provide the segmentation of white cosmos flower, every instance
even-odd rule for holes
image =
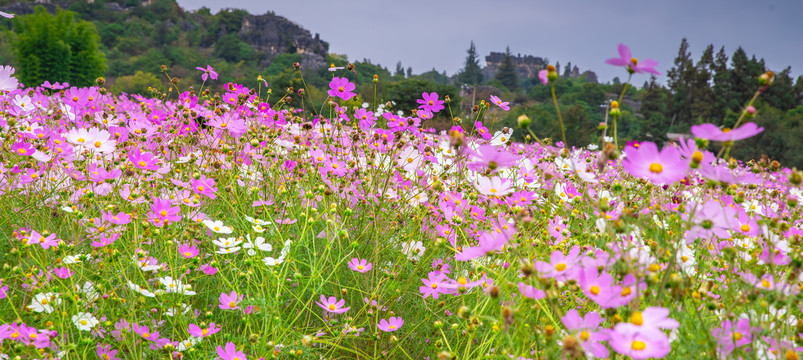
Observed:
[[[131,289],[146,297],[155,297],[154,293],[137,285],[130,281],[128,281],[128,284]]]
[[[173,317],[174,316],[178,313],[185,315],[191,310],[192,310],[192,307],[186,304],[182,304],[181,306],[181,310],[179,312],[179,309],[175,307],[171,307],[164,312],[165,315]]]
[[[696,262],[694,250],[690,247],[682,244],[677,252],[677,260],[679,265],[685,274],[692,276],[696,274]]]
[[[72,321],[80,331],[89,331],[100,323],[92,314],[81,312],[77,314],[72,316]]]
[[[82,292],[85,297],[85,301],[91,302],[97,299],[99,295],[94,286],[90,281],[86,281],[82,287],[77,284],[75,286],[76,290]]]
[[[408,243],[403,243],[402,250],[404,254],[408,256],[409,259],[415,259],[415,260],[419,259],[421,255],[426,249],[421,241],[416,241],[412,240]]]
[[[174,279],[170,276],[159,278],[159,280],[164,286],[167,293],[177,293],[185,295],[195,295],[196,292],[189,290],[192,288],[188,285],[182,284],[181,280]]]
[[[236,252],[242,248],[238,246],[237,247],[223,248],[218,248],[220,249],[215,252],[218,254],[230,254]]]
[[[229,227],[224,225],[222,221],[204,220],[203,219],[203,224],[206,226],[212,231],[216,233],[228,234],[232,233],[232,228]]]
[[[29,309],[33,311],[38,312],[52,313],[54,309],[53,305],[59,305],[61,302],[60,295],[50,292],[48,293],[40,293],[35,295],[31,305],[28,306]]]
[[[264,228],[260,225],[253,225],[252,228],[255,232],[259,233],[263,233],[266,229]]]
[[[255,249],[258,249],[262,251],[272,251],[273,249],[271,244],[265,242],[265,238],[261,237],[256,237],[255,241],[251,241],[250,234],[247,237],[247,241],[243,244],[243,248],[248,249],[247,254],[251,256],[255,255],[256,253]]]
[[[218,240],[214,240],[213,243],[217,246],[221,248],[230,248],[239,246],[242,242],[243,241],[233,237],[228,237],[230,238],[219,238]]]
[[[186,340],[180,341],[177,346],[176,349],[179,351],[185,351],[190,348],[191,348],[196,344],[199,342],[199,338],[198,338],[191,336]]]
[[[80,257],[85,257],[87,261],[91,259],[91,255],[78,254],[76,255],[69,255],[67,256],[62,260],[64,264],[72,264],[79,263],[83,262]]]

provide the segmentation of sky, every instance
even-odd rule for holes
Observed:
[[[551,63],[559,62],[563,66],[570,62],[582,71],[593,70],[604,83],[616,77],[626,78],[626,70],[604,64],[605,59],[618,56],[617,45],[622,42],[630,47],[634,57],[641,59],[652,58],[659,63],[658,69],[663,75],[672,66],[682,38],[687,37],[695,63],[708,44],[714,44],[716,50],[723,46],[730,57],[739,45],[750,55],[764,58],[769,69],[779,71],[791,65],[793,77],[803,74],[803,0],[619,0],[494,0],[412,0],[398,1],[376,0],[333,1],[313,0],[229,0],[177,0],[183,8],[190,10],[206,7],[215,13],[222,8],[240,8],[257,15],[272,11],[300,25],[330,44],[329,53],[346,54],[351,61],[372,60],[394,72],[397,60],[417,74],[434,69],[452,75],[463,67],[470,42],[475,42],[481,65],[489,52],[503,52],[508,45],[512,53],[548,58]],[[633,81],[638,86],[648,79],[646,75],[635,75]],[[665,76],[660,76],[659,82],[665,82]]]

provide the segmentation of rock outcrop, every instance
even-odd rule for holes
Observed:
[[[241,39],[252,46],[258,51],[266,52],[267,58],[262,61],[267,61],[281,53],[297,53],[302,55],[302,68],[311,69],[326,66],[325,59],[330,44],[321,40],[318,33],[313,37],[309,31],[283,17],[270,13],[262,15],[248,15],[243,18],[241,27],[238,33]]]
[[[521,54],[517,54],[516,56],[512,56],[513,63],[516,67],[518,75],[520,79],[537,77],[538,72],[546,67],[547,64],[543,58],[537,57],[530,55],[521,56]],[[483,75],[486,80],[492,79],[498,70],[504,58],[505,54],[503,53],[492,52],[485,58],[486,62],[486,66],[483,70]]]

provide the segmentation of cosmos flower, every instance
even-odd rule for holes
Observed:
[[[244,295],[239,295],[233,290],[230,294],[222,293],[219,298],[219,308],[223,310],[233,310],[240,309],[239,304],[244,298]]]
[[[446,102],[443,100],[439,100],[439,96],[436,92],[428,93],[424,92],[422,95],[422,99],[417,99],[416,101],[419,105],[419,109],[435,113],[446,108],[442,105]]]
[[[203,72],[202,76],[202,80],[205,82],[209,77],[213,80],[217,80],[218,78],[218,73],[214,71],[214,69],[209,65],[208,64],[206,68],[200,67],[196,67],[196,69],[201,71]]]
[[[373,268],[373,265],[370,263],[365,259],[362,259],[354,258],[350,260],[348,264],[349,268],[355,271],[362,273],[369,271]]]
[[[721,129],[715,125],[708,123],[697,125],[693,125],[691,128],[691,133],[696,137],[713,141],[719,141],[721,142],[742,140],[756,135],[764,131],[764,127],[758,127],[754,122],[749,122],[735,129],[726,128]]]
[[[631,146],[625,147],[625,158],[623,161],[623,168],[629,173],[635,177],[645,179],[660,185],[671,184],[680,180],[686,176],[689,166],[688,162],[681,158],[680,154],[676,148],[672,146],[667,146],[659,153],[655,143],[649,142],[644,142],[637,148]]]
[[[217,347],[217,353],[221,360],[247,360],[246,355],[241,351],[237,351],[234,344],[231,342],[227,342],[224,348],[220,346]]]
[[[502,100],[498,97],[494,95],[490,95],[490,101],[498,106],[505,111],[509,111],[509,105],[508,107],[509,102],[502,102]]]
[[[628,46],[622,44],[618,45],[619,58],[611,58],[604,61],[608,64],[616,66],[622,66],[626,68],[629,73],[650,73],[656,75],[662,75],[655,68],[658,64],[655,60],[651,59],[644,60],[640,62],[637,58],[631,56],[631,52]]]
[[[332,296],[327,299],[325,295],[320,295],[320,302],[316,302],[316,304],[328,312],[337,314],[347,312],[351,307],[343,307],[345,304],[345,300],[343,299],[338,300],[336,297]]]
[[[377,328],[385,332],[391,332],[396,331],[404,324],[404,320],[400,317],[390,317],[389,320],[383,319],[380,320],[379,324],[377,324]]]
[[[222,327],[215,327],[215,323],[210,323],[208,327],[202,329],[197,324],[191,323],[188,328],[189,334],[195,337],[207,337],[212,335],[220,331]]]
[[[356,95],[353,91],[356,87],[356,85],[352,83],[346,78],[333,77],[329,84],[330,90],[328,90],[328,95],[331,97],[338,97],[344,100],[348,100]]]

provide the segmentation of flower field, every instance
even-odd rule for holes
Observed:
[[[501,359],[663,358],[676,359],[798,359],[803,341],[801,311],[801,173],[768,160],[742,162],[729,158],[730,149],[764,129],[749,120],[757,112],[750,101],[733,130],[706,123],[689,128],[692,138],[662,145],[649,142],[617,144],[618,101],[611,104],[610,124],[599,124],[602,142],[581,150],[564,148],[565,139],[539,139],[531,129],[528,143],[510,143],[510,129],[496,129],[483,115],[508,110],[508,102],[494,96],[469,115],[452,114],[448,97],[423,92],[418,110],[404,114],[382,112],[382,104],[346,105],[355,96],[349,70],[334,67],[327,99],[311,98],[301,89],[267,90],[268,83],[225,84],[223,92],[175,88],[151,98],[109,94],[100,78],[97,87],[79,88],[60,83],[23,88],[10,67],[0,68],[0,264],[0,358],[41,359]],[[657,72],[654,60],[639,61],[621,44],[619,56],[606,61],[633,76]],[[444,112],[454,119],[451,131],[429,130],[427,121]],[[756,98],[772,84],[772,72],[756,78]],[[547,87],[560,80],[552,66],[539,75]],[[218,74],[210,66],[198,68],[205,84],[216,81]],[[529,119],[521,116],[518,126],[529,129]]]

